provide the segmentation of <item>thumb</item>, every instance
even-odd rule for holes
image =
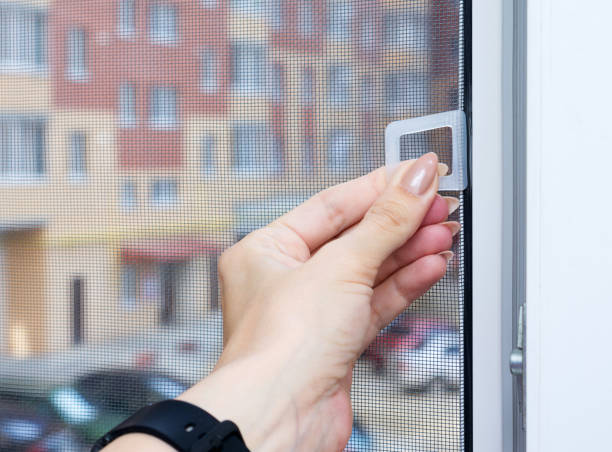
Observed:
[[[429,153],[412,162],[405,162],[395,173],[386,189],[369,210],[361,221],[349,233],[338,239],[336,251],[355,259],[369,268],[363,270],[372,270],[375,277],[380,266],[391,254],[408,240],[419,228],[435,197],[438,187],[438,159],[435,153]]]

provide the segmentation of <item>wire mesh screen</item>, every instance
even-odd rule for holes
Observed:
[[[224,249],[322,189],[366,173],[384,163],[384,128],[390,121],[463,108],[463,4],[461,0],[1,0],[0,15],[0,451],[80,451],[128,415],[147,403],[175,396],[210,372],[222,349],[222,328],[216,260]],[[459,235],[447,276],[380,334],[356,364],[353,394],[355,421],[347,451],[459,451],[464,449],[463,359],[464,239]],[[402,159],[434,150],[453,169],[447,128],[402,138]],[[463,222],[463,206],[452,217]]]

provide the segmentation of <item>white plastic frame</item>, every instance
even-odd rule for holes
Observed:
[[[467,137],[465,113],[460,110],[457,110],[392,122],[385,129],[385,165],[391,173],[400,162],[400,141],[402,136],[447,127],[451,127],[452,145],[452,167],[449,175],[439,178],[439,190],[452,191],[462,191],[468,187],[467,160]]]

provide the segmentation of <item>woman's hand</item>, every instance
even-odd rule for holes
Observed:
[[[214,372],[179,398],[201,406],[220,419],[231,419],[239,426],[250,449],[254,451],[341,451],[350,436],[352,424],[350,389],[353,364],[379,331],[443,276],[452,253],[448,252],[460,224],[454,222],[441,223],[459,203],[453,198],[443,199],[436,195],[439,170],[443,175],[447,169],[438,163],[436,154],[428,154],[415,161],[403,162],[388,183],[383,169],[322,192],[268,226],[251,234],[223,254],[219,263],[223,297],[225,348]]]

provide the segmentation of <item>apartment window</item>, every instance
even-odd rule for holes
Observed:
[[[268,7],[268,16],[270,24],[273,28],[277,30],[282,28],[284,19],[283,12],[282,0],[270,0]]]
[[[133,309],[137,306],[139,299],[139,270],[137,264],[128,264],[124,263],[121,267],[121,304],[124,309]]]
[[[131,127],[135,126],[137,122],[135,104],[135,92],[134,85],[129,83],[124,83],[120,85],[119,102],[119,109],[120,125],[123,127]]]
[[[151,7],[149,21],[149,35],[151,40],[158,43],[167,44],[172,44],[178,42],[178,20],[176,8],[172,5],[161,3],[154,3]]]
[[[301,35],[305,37],[311,37],[315,32],[314,9],[312,0],[304,0],[298,3],[298,24],[299,30]]]
[[[349,102],[351,97],[352,69],[349,66],[343,65],[332,65],[328,70],[328,97],[331,102],[337,104],[345,104]]]
[[[38,177],[44,175],[45,171],[46,145],[46,122],[42,119],[22,117],[12,117],[0,117],[0,178],[23,178]]]
[[[207,175],[214,174],[215,170],[215,139],[213,135],[206,135],[202,137],[200,144],[200,162],[201,170],[202,174]]]
[[[304,172],[309,174],[313,172],[315,160],[314,151],[314,141],[312,137],[305,137],[302,147],[302,160]]]
[[[422,51],[427,42],[427,28],[424,14],[418,11],[396,10],[390,10],[385,15],[384,25],[385,29],[385,42],[387,46],[399,48],[405,50],[418,51]]]
[[[69,141],[69,176],[73,179],[83,179],[86,175],[86,136],[84,132],[78,131],[70,134]]]
[[[231,7],[246,12],[250,13],[259,14],[263,12],[266,6],[266,0],[231,0]]]
[[[360,37],[361,49],[368,51],[373,51],[376,46],[376,42],[377,38],[376,33],[377,32],[374,18],[369,14],[368,14],[363,17],[361,24]]]
[[[304,106],[311,106],[314,101],[314,74],[312,68],[305,68],[302,74],[302,102]]]
[[[264,44],[244,43],[239,43],[233,45],[232,58],[232,86],[236,89],[244,91],[251,91],[260,92],[264,90],[267,70],[267,49]]]
[[[218,0],[200,0],[203,7],[206,8],[214,8],[217,6],[218,2]]]
[[[206,49],[202,52],[201,59],[201,64],[200,87],[203,92],[210,93],[216,92],[218,88],[218,61],[217,52],[213,49]]]
[[[328,34],[331,39],[343,41],[351,39],[351,32],[353,12],[352,7],[352,3],[348,1],[331,1],[328,7]]]
[[[135,182],[132,180],[124,180],[121,187],[120,200],[121,206],[123,210],[127,211],[134,210],[137,206],[137,191]]]
[[[119,21],[118,25],[119,31],[120,36],[127,37],[134,35],[135,31],[135,17],[134,0],[119,0],[119,8],[118,15]]]
[[[400,111],[406,111],[410,113],[418,114],[427,111],[429,106],[428,97],[428,85],[426,75],[403,71],[385,75],[385,100],[387,111],[392,114],[396,114]]]
[[[150,121],[152,126],[162,128],[166,128],[175,127],[177,124],[177,119],[176,92],[174,88],[162,87],[154,87],[151,92],[150,109]]]
[[[328,166],[333,171],[338,171],[349,166],[349,162],[350,152],[352,144],[352,137],[349,131],[343,130],[334,130],[329,137],[328,146]]]
[[[272,69],[271,98],[277,102],[281,102],[284,98],[285,82],[285,73],[283,65],[279,63],[277,63],[272,66]]]
[[[273,135],[269,127],[263,123],[239,123],[234,126],[232,133],[232,141],[234,160],[234,170],[239,173],[243,174],[259,176],[263,174],[275,173],[280,170],[282,162],[281,162],[279,142]]]
[[[71,80],[80,81],[87,79],[89,75],[88,48],[88,36],[86,31],[81,28],[74,28],[69,31],[68,36],[68,75]]]
[[[372,76],[370,74],[362,75],[360,86],[360,98],[361,108],[364,110],[372,110],[375,106],[373,89],[374,89]]]
[[[153,207],[165,208],[174,206],[178,201],[178,188],[176,180],[168,178],[163,179],[156,179],[151,183],[149,196],[150,202]]]
[[[47,18],[46,13],[40,10],[14,3],[0,3],[0,70],[45,70],[47,62]]]

